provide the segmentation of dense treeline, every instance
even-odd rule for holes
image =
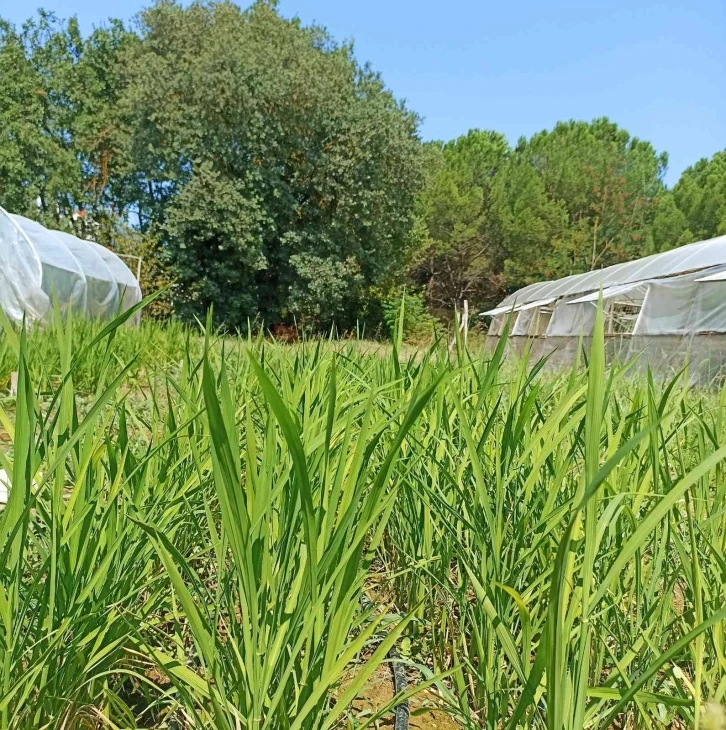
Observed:
[[[501,133],[475,130],[449,143],[421,143],[418,116],[393,96],[376,73],[356,61],[351,46],[338,44],[322,29],[279,17],[272,3],[260,2],[245,11],[226,1],[179,7],[178,3],[159,0],[130,29],[116,20],[84,37],[74,19],[64,22],[42,12],[19,29],[0,23],[0,205],[143,257],[146,289],[174,280],[169,306],[183,316],[199,315],[212,303],[219,321],[238,328],[257,317],[267,323],[298,321],[319,327],[377,325],[403,285],[419,289],[432,312],[445,313],[464,298],[482,306],[533,280],[586,270],[726,232],[726,150],[689,168],[671,191],[662,182],[668,158],[608,120],[561,123],[511,147]]]

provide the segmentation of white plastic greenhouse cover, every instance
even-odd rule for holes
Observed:
[[[501,306],[489,311],[481,312],[479,316],[494,316],[511,312],[520,312],[547,305],[555,301],[557,297],[551,297],[546,299],[533,301],[525,304],[521,304],[514,306],[511,304],[505,306]]]
[[[18,215],[10,214],[0,207],[0,305],[10,319],[19,322],[25,317],[31,320],[41,320],[48,317],[54,298],[62,312],[71,310],[89,318],[108,319],[138,303],[143,298],[138,281],[120,258],[111,251],[94,242],[78,238],[64,232],[51,230],[34,221]]]
[[[726,333],[726,235],[603,269],[534,284],[507,296],[490,314],[493,318],[489,331],[492,335],[500,335],[509,312],[517,313],[512,330],[512,335],[525,334],[529,331],[528,323],[535,314],[529,310],[555,302],[544,337],[570,337],[589,334],[592,330],[598,299],[624,298],[614,306],[635,306],[639,308],[632,335],[682,335],[704,333]]]
[[[517,307],[512,303],[506,305],[498,307],[488,311],[480,312],[479,316],[488,316],[495,317],[499,315],[512,312],[517,311]]]
[[[701,282],[722,281],[726,280],[726,271],[721,271],[698,279],[695,281]]]
[[[545,306],[555,301],[557,297],[550,297],[538,300],[521,305],[515,309],[517,311],[524,311],[539,307]]]
[[[671,276],[718,266],[726,266],[726,235],[691,244],[636,260],[581,274],[572,275],[558,280],[534,283],[510,295],[501,302],[500,307],[513,303],[524,304],[540,299],[551,297],[559,298],[576,294],[583,294],[616,285],[626,284]]]
[[[640,283],[634,283],[630,284],[620,285],[609,287],[603,290],[599,290],[578,298],[573,299],[567,302],[570,305],[589,302],[596,302],[601,298],[604,300],[627,293],[640,287]]]

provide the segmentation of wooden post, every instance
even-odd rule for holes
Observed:
[[[136,276],[137,282],[140,282],[142,264],[143,262],[143,258],[139,256],[128,254],[124,254],[118,253],[116,254],[119,258],[126,259],[136,262]]]
[[[454,332],[448,347],[449,352],[453,351],[454,347],[456,346],[457,334],[461,330],[460,318],[458,308],[455,304],[454,319]]]

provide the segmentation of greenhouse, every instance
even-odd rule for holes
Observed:
[[[556,280],[535,283],[509,295],[495,308],[480,314],[492,318],[488,333],[496,337],[502,333],[506,322],[511,318],[510,333],[514,348],[523,342],[534,343],[539,354],[550,354],[555,350],[572,355],[580,338],[591,335],[600,296],[603,302],[606,335],[611,342],[609,352],[629,356],[645,352],[650,353],[649,362],[666,362],[679,365],[685,354],[720,367],[726,362],[726,280],[726,235],[691,244],[636,260]]]
[[[31,321],[48,319],[55,301],[61,312],[72,311],[88,318],[108,319],[138,303],[143,298],[137,278],[119,256],[93,241],[81,239],[67,233],[48,229],[36,222],[21,216],[8,213],[0,207],[0,306],[11,320],[19,322],[24,318]]]

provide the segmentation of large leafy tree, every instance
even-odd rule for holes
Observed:
[[[245,12],[230,3],[194,3],[186,8],[171,2],[159,2],[141,16],[141,40],[126,57],[127,84],[121,106],[126,125],[127,148],[139,185],[138,211],[142,226],[159,226],[164,233],[164,244],[185,295],[184,308],[196,314],[212,303],[220,320],[236,326],[259,313],[269,322],[300,314],[315,322],[352,324],[369,287],[383,284],[400,269],[410,238],[414,198],[418,188],[420,147],[417,137],[417,118],[392,97],[376,74],[356,64],[351,47],[334,43],[324,30],[281,18],[269,3],[258,3]]]
[[[78,170],[72,151],[59,142],[63,132],[59,124],[52,80],[47,72],[48,56],[54,55],[58,50],[49,43],[45,44],[40,40],[42,32],[49,28],[50,20],[42,15],[39,23],[27,23],[20,33],[4,21],[0,26],[0,78],[3,82],[0,97],[0,127],[3,131],[0,140],[0,201],[12,210],[25,213],[40,209],[44,213],[52,213],[65,206],[68,190],[77,189]]]
[[[324,30],[281,18],[270,3],[258,3],[245,12],[228,2],[195,3],[187,7],[161,0],[143,14],[135,33],[114,22],[84,38],[74,18],[64,23],[43,12],[19,29],[0,23],[0,205],[56,226],[142,251],[162,280],[172,274],[177,280],[176,298],[182,312],[198,314],[214,303],[219,320],[235,327],[260,314],[267,323],[300,315],[315,324],[352,324],[371,291],[382,292],[399,274],[410,245],[414,198],[419,186],[421,145],[417,137],[417,118],[393,97],[376,74],[356,64],[351,46],[335,44]]]
[[[41,219],[50,224],[108,240],[114,216],[122,215],[128,201],[123,192],[128,167],[120,163],[116,102],[121,87],[119,56],[121,49],[136,39],[117,22],[83,39],[75,19],[62,23],[50,14],[41,12],[37,18],[27,21],[20,31],[0,21],[0,126],[4,130],[0,140],[0,202],[10,210]]]
[[[662,180],[667,160],[648,143],[633,137],[605,118],[588,123],[570,121],[522,140],[510,151],[504,138],[495,132],[474,131],[446,145],[429,146],[427,183],[419,200],[419,214],[423,224],[423,245],[411,271],[414,281],[425,286],[430,304],[448,309],[465,298],[480,306],[498,301],[504,292],[541,279],[558,277],[638,257],[656,249],[652,228],[657,217],[664,226],[673,222],[666,205],[661,202],[666,192]]]

